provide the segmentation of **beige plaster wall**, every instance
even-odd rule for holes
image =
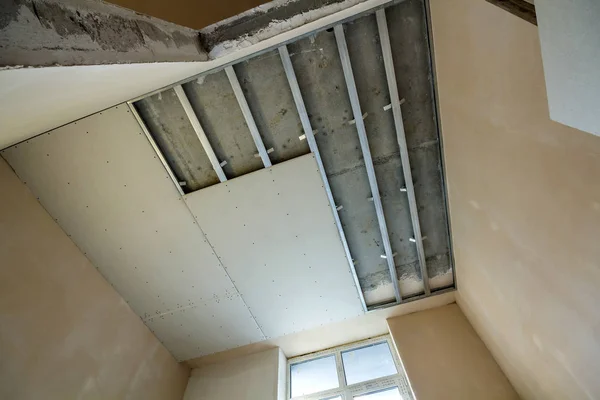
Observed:
[[[273,348],[265,351],[241,357],[224,362],[210,365],[206,365],[193,370],[183,400],[285,400],[285,375],[287,362],[280,348]]]
[[[412,388],[418,400],[481,400],[506,400],[519,398],[517,394],[486,347],[456,304],[446,306],[390,319],[388,321],[389,330],[401,358]]]
[[[14,400],[37,399],[107,399],[178,400],[182,398],[188,379],[189,369],[177,363],[121,298],[102,277],[41,206],[4,161],[0,157],[0,398]]]
[[[457,301],[520,395],[526,399],[600,399],[600,212],[600,138],[553,122],[549,117],[537,28],[530,24],[482,0],[431,0],[438,84],[458,285]]]

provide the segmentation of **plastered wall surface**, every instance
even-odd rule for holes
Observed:
[[[552,122],[549,117],[539,41],[536,27],[485,2],[475,0],[431,1],[437,74],[458,285],[458,303],[519,393],[524,399],[590,399],[600,397],[600,310],[600,247],[597,242],[600,235],[600,141],[598,137]]]
[[[182,399],[190,369],[176,363],[174,359],[57,225],[4,161],[0,160],[0,282],[0,398],[17,400],[26,399],[131,399],[177,400]]]
[[[494,400],[518,399],[519,397],[486,347],[463,314],[456,303],[408,315],[388,319],[389,330],[403,364],[416,398],[420,400],[454,399],[459,400],[479,399]]]
[[[285,400],[285,374],[287,366],[287,361],[279,347],[268,350],[234,359],[229,361],[201,367],[193,370],[185,393],[184,400],[229,400],[233,399],[244,400]]]

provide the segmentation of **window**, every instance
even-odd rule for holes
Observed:
[[[290,366],[290,374],[292,383],[291,392],[292,397],[302,396],[324,391],[330,389],[337,388],[339,384],[337,374],[335,356],[333,355],[297,363]]]
[[[295,400],[415,400],[400,361],[391,342],[390,336],[384,336],[320,352],[294,358],[288,361],[288,398]]]

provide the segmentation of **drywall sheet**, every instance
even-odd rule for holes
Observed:
[[[262,340],[263,336],[186,206],[134,117],[126,106],[120,105],[49,132],[7,149],[1,153],[50,214],[93,264],[179,360],[191,358]],[[175,339],[180,337],[182,332],[194,332],[191,339],[174,347]],[[216,327],[234,323],[235,328],[227,338]],[[183,309],[198,315],[198,319],[180,318]],[[160,319],[160,329],[153,329],[153,317]],[[200,327],[200,322],[213,321],[211,328]]]
[[[600,136],[600,115],[597,110],[600,99],[600,22],[600,2],[596,0],[574,0],[570,1],[554,0],[540,0],[535,3],[550,115],[554,121]]]
[[[185,199],[232,280],[267,338],[277,337],[360,315],[363,311],[336,227],[314,156],[310,154],[186,195]]]

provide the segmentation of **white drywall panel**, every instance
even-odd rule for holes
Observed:
[[[206,355],[208,349],[212,353],[250,344],[262,340],[263,336],[252,316],[245,307],[240,306],[241,300],[238,291],[226,291],[224,296],[202,298],[192,304],[166,314],[153,316],[144,322],[178,360],[190,359],[191,354]]]
[[[186,195],[185,199],[232,280],[264,333],[269,338],[281,336],[363,314],[361,304],[334,221],[314,156],[310,154]]]
[[[554,121],[600,136],[600,0],[540,0],[535,2],[550,114]]]
[[[250,314],[192,216],[127,106],[121,105],[57,129],[7,149],[1,153],[47,210],[102,274],[118,291],[137,314],[145,320],[153,316],[162,316],[161,323],[169,325],[170,329],[156,329],[156,336],[169,347],[180,332],[197,328],[194,335],[197,344],[186,347],[186,352],[177,347],[176,356],[180,359],[191,358],[264,339]],[[172,311],[195,307],[196,314],[215,315],[214,326],[225,325],[233,314],[238,320],[239,327],[225,342],[218,331],[207,329],[192,321],[183,321]],[[211,338],[220,345],[211,348]]]

